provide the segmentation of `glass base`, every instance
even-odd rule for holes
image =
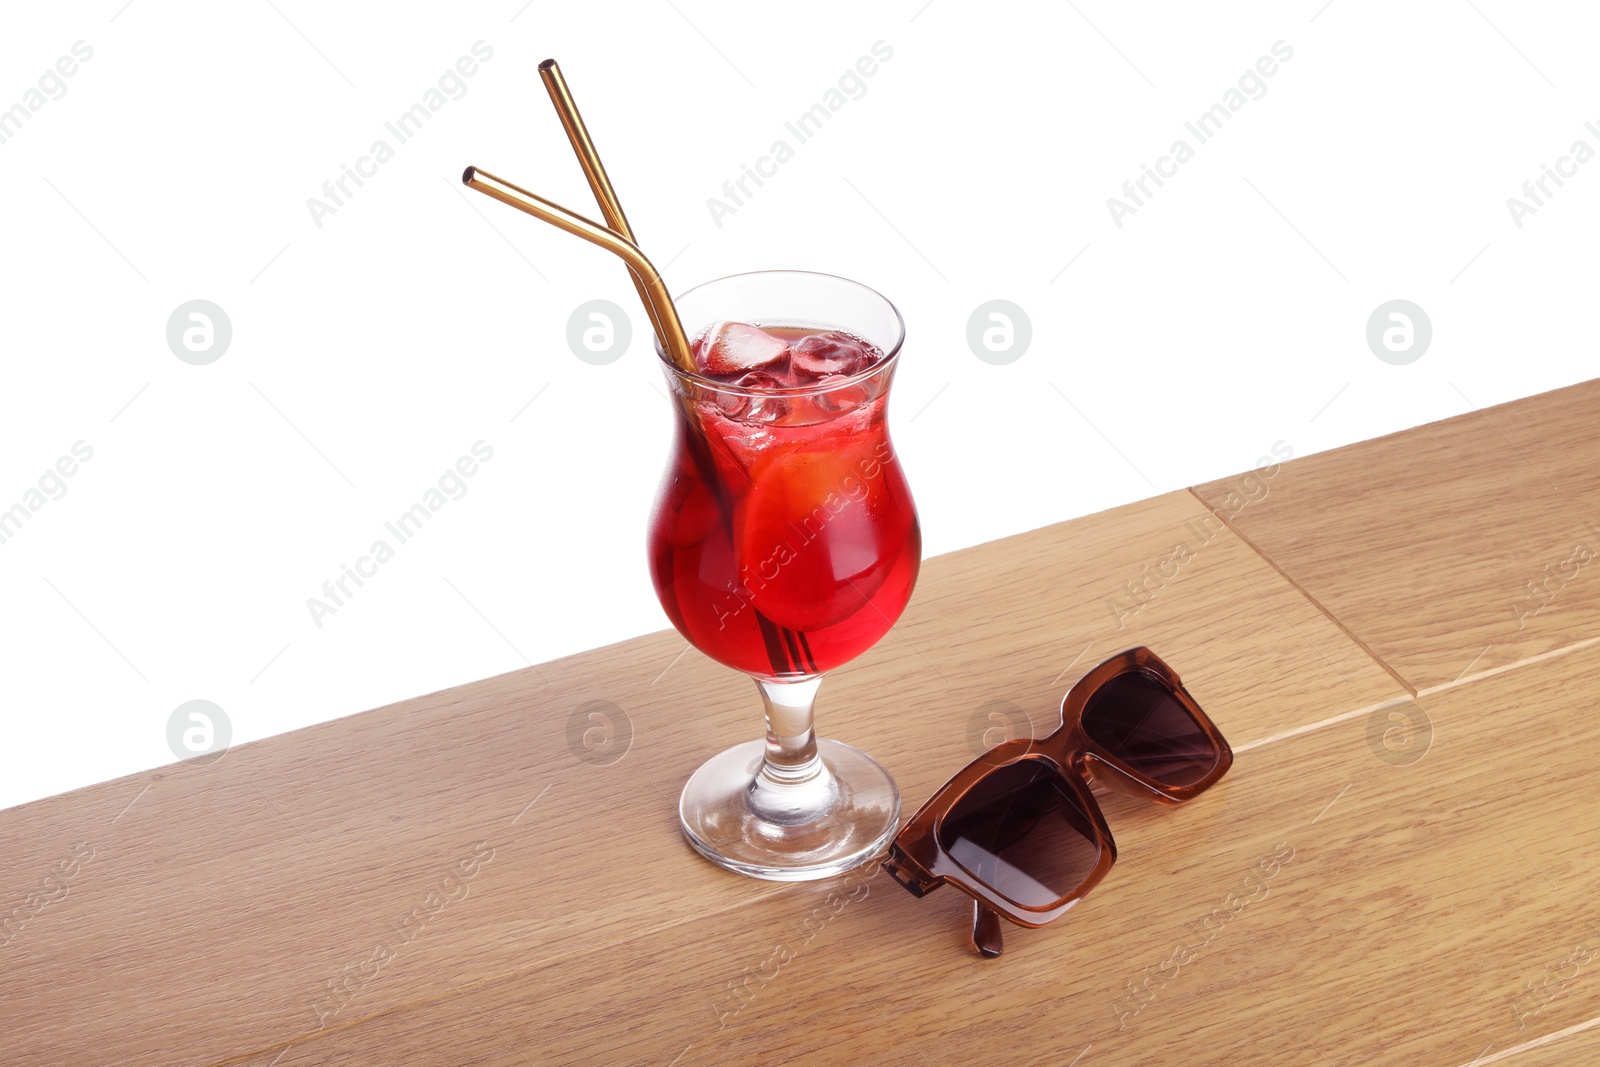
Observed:
[[[692,775],[681,794],[679,811],[682,830],[691,846],[713,863],[740,874],[773,881],[818,880],[849,871],[881,855],[897,830],[900,805],[897,787],[888,772],[870,756],[844,743],[824,739],[816,741],[819,762],[811,767],[769,774],[762,768],[767,745],[759,740],[737,745],[710,759]]]

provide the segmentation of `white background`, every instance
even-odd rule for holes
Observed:
[[[623,270],[606,254],[460,187],[463,165],[475,163],[591,215],[595,208],[536,75],[541,58],[560,58],[640,239],[674,290],[740,270],[790,267],[844,274],[889,294],[909,324],[892,425],[921,509],[928,553],[937,554],[1249,468],[1279,440],[1300,456],[1591,377],[1599,161],[1586,165],[1518,228],[1505,202],[1600,122],[1595,13],[1581,5],[1350,0],[1202,5],[904,2],[773,5],[686,0],[607,4],[314,5],[301,0],[8,5],[0,38],[0,109],[16,104],[81,39],[94,55],[1,146],[0,510],[16,503],[80,439],[94,454],[0,549],[0,807],[173,761],[166,722],[183,701],[214,700],[247,741],[664,627],[645,569],[644,531],[670,428],[644,320]],[[495,453],[439,515],[319,628],[306,605],[479,439]],[[634,345],[610,366],[582,363],[566,345],[568,315],[599,297],[633,314]],[[1380,362],[1364,340],[1369,314],[1396,297],[1415,301],[1432,319],[1432,346],[1409,366]],[[1034,337],[1022,358],[1001,367],[978,360],[965,341],[968,316],[994,297],[1026,309]],[[168,349],[165,324],[176,307],[198,297],[226,310],[234,338],[216,363],[190,366]],[[1203,146],[1184,130],[1281,39],[1294,56]],[[494,54],[405,145],[384,130],[481,39]],[[880,40],[894,52],[808,144],[784,131]],[[1196,154],[1119,229],[1105,203],[1182,136]],[[782,137],[796,155],[718,227],[705,202]],[[306,203],[382,137],[396,153],[319,228]]]

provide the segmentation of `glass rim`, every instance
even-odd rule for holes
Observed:
[[[824,272],[784,269],[772,269],[732,274],[702,282],[674,296],[675,303],[707,287],[730,281],[767,275],[807,276],[841,282],[867,292],[881,301],[893,315],[897,329],[897,337],[882,359],[863,370],[827,383],[764,389],[744,387],[712,378],[697,371],[688,371],[676,365],[662,347],[660,337],[653,337],[653,346],[660,362],[676,377],[715,391],[750,397],[779,396],[804,396],[825,393],[865,381],[893,366],[903,347],[906,333],[904,319],[896,305],[879,291],[861,282]]]

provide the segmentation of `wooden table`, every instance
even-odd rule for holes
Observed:
[[[949,888],[918,901],[875,871],[808,885],[767,884],[725,874],[693,856],[675,830],[676,792],[699,761],[757,727],[753,687],[664,632],[238,748],[210,766],[178,765],[0,812],[0,901],[14,910],[0,935],[0,1064],[484,1065],[846,1062],[851,1064],[1376,1063],[1537,1065],[1600,1062],[1600,714],[1600,466],[1597,381],[931,559],[897,630],[823,686],[822,731],[866,748],[897,775],[909,811],[1019,715],[1047,731],[1061,695],[1084,668],[1122,647],[1147,643],[1173,663],[1236,748],[1231,775],[1193,805],[1171,810],[1105,797],[1122,858],[1097,891],[1051,929],[1006,929],[1006,956],[985,962],[964,949],[967,899]]]

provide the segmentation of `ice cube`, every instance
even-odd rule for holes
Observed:
[[[841,374],[825,375],[816,383],[815,406],[826,415],[834,415],[851,410],[865,401],[868,395],[868,389],[866,385],[859,383],[852,385],[840,385],[848,380],[848,376]]]
[[[831,330],[805,336],[791,347],[792,366],[797,375],[818,378],[829,375],[851,375],[863,370],[879,356],[878,350],[867,342],[846,333]]]
[[[789,354],[789,343],[751,324],[734,321],[723,321],[715,324],[703,335],[697,346],[697,356],[702,372],[720,376],[776,368]]]
[[[736,421],[752,423],[772,423],[781,419],[789,412],[789,399],[783,396],[751,394],[719,390],[715,398],[719,407],[727,417]],[[739,389],[763,392],[784,388],[785,383],[770,372],[758,370],[744,374],[729,384]]]

